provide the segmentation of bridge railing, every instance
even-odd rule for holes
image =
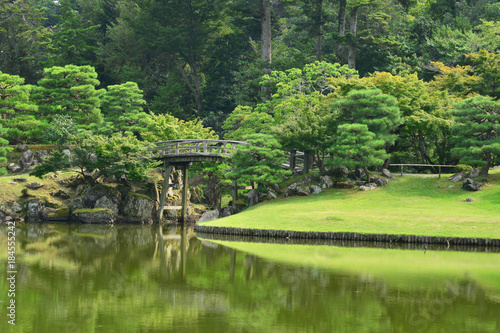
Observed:
[[[202,155],[214,154],[221,155],[230,155],[236,151],[238,145],[248,145],[248,143],[243,141],[217,140],[186,139],[181,140],[175,140],[159,142],[154,143],[152,147],[148,150],[152,156],[150,157],[162,157],[168,155],[195,154]]]

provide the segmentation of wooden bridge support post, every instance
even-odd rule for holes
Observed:
[[[183,178],[182,201],[182,207],[181,220],[183,223],[187,222],[187,200],[188,180],[188,168],[189,164],[185,164],[182,166]]]
[[[236,208],[236,202],[238,193],[237,180],[233,180],[232,183],[232,204],[233,214]]]
[[[290,169],[289,169],[293,174],[295,170],[296,160],[296,149],[291,149],[290,154],[290,158],[289,163]]]
[[[163,217],[163,213],[165,205],[166,198],[169,186],[169,180],[172,167],[170,165],[166,165],[166,163],[165,162],[166,169],[164,173],[164,176],[162,184],[162,188],[160,196],[159,205],[157,214],[157,218],[158,222],[161,222]]]
[[[306,150],[304,152],[304,174],[308,174],[311,168],[311,166],[310,151]]]

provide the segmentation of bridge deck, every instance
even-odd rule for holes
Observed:
[[[154,143],[155,147],[147,150],[151,153],[150,157],[168,162],[177,163],[193,162],[216,161],[222,161],[230,157],[237,149],[237,145],[248,145],[247,142],[240,141],[218,140],[204,140],[187,139],[183,140],[174,140]]]

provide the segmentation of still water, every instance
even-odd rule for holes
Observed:
[[[450,249],[389,249],[346,247],[330,245],[270,244],[256,242],[199,238],[193,230],[173,226],[28,224],[17,226],[16,243],[15,326],[8,324],[7,307],[10,301],[8,275],[7,226],[0,226],[0,332],[298,332],[500,332],[500,254],[473,248],[478,252],[454,251]]]

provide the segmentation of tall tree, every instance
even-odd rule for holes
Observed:
[[[483,96],[478,96],[466,100],[455,105],[453,111],[455,118],[456,125],[451,128],[455,136],[456,147],[452,149],[452,154],[460,158],[463,163],[469,164],[475,166],[482,166],[480,175],[486,177],[491,166],[494,156],[500,155],[500,103]]]

